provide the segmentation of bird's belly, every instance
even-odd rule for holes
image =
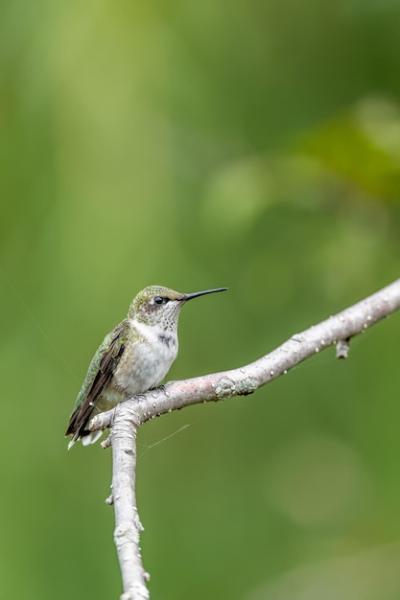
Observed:
[[[112,387],[116,388],[119,392],[123,392],[125,396],[129,396],[147,391],[149,389],[157,386],[164,379],[176,357],[177,351],[176,347],[168,347],[162,343],[156,345],[143,342],[125,350],[121,361],[114,375],[112,382]]]

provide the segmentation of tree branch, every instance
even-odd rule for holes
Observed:
[[[139,536],[142,529],[137,513],[135,497],[135,471],[136,457],[135,440],[137,428],[145,422],[164,413],[197,403],[218,400],[234,396],[251,394],[261,386],[275,379],[307,358],[335,344],[338,358],[346,358],[350,339],[400,308],[400,278],[380,291],[320,323],[292,337],[273,351],[252,363],[240,368],[170,383],[160,388],[132,398],[110,411],[94,416],[89,427],[93,431],[112,427],[111,437],[113,452],[113,496],[116,522],[115,539],[121,568],[124,590],[121,600],[143,600],[149,597],[146,585],[147,575],[142,566],[139,544]]]
[[[114,532],[114,539],[116,546],[121,570],[124,592],[120,600],[147,600],[149,595],[146,585],[148,576],[142,565],[139,542],[140,534],[143,530],[136,507],[135,488],[136,454],[136,435],[139,424],[132,410],[128,415],[121,413],[115,415],[111,437],[113,457],[112,499],[114,504],[116,526]]]

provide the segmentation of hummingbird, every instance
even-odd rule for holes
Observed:
[[[143,393],[158,386],[167,374],[178,353],[178,322],[181,309],[188,301],[208,294],[226,291],[228,288],[215,288],[192,293],[181,293],[166,287],[154,285],[146,287],[136,295],[129,307],[127,317],[110,332],[106,336],[91,360],[87,373],[76,400],[65,435],[71,437],[68,447],[69,450],[78,439],[85,446],[96,442],[103,432],[89,432],[88,425],[90,419],[98,413],[109,410],[119,403],[136,394]]]

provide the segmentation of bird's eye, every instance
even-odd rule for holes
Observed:
[[[160,296],[155,296],[154,299],[154,303],[158,304],[159,305],[166,303],[168,299]]]

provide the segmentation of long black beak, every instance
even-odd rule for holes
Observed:
[[[204,295],[221,292],[225,291],[229,288],[221,287],[223,288],[218,288],[210,289],[202,291],[186,294],[183,295],[182,301],[187,301]]]

